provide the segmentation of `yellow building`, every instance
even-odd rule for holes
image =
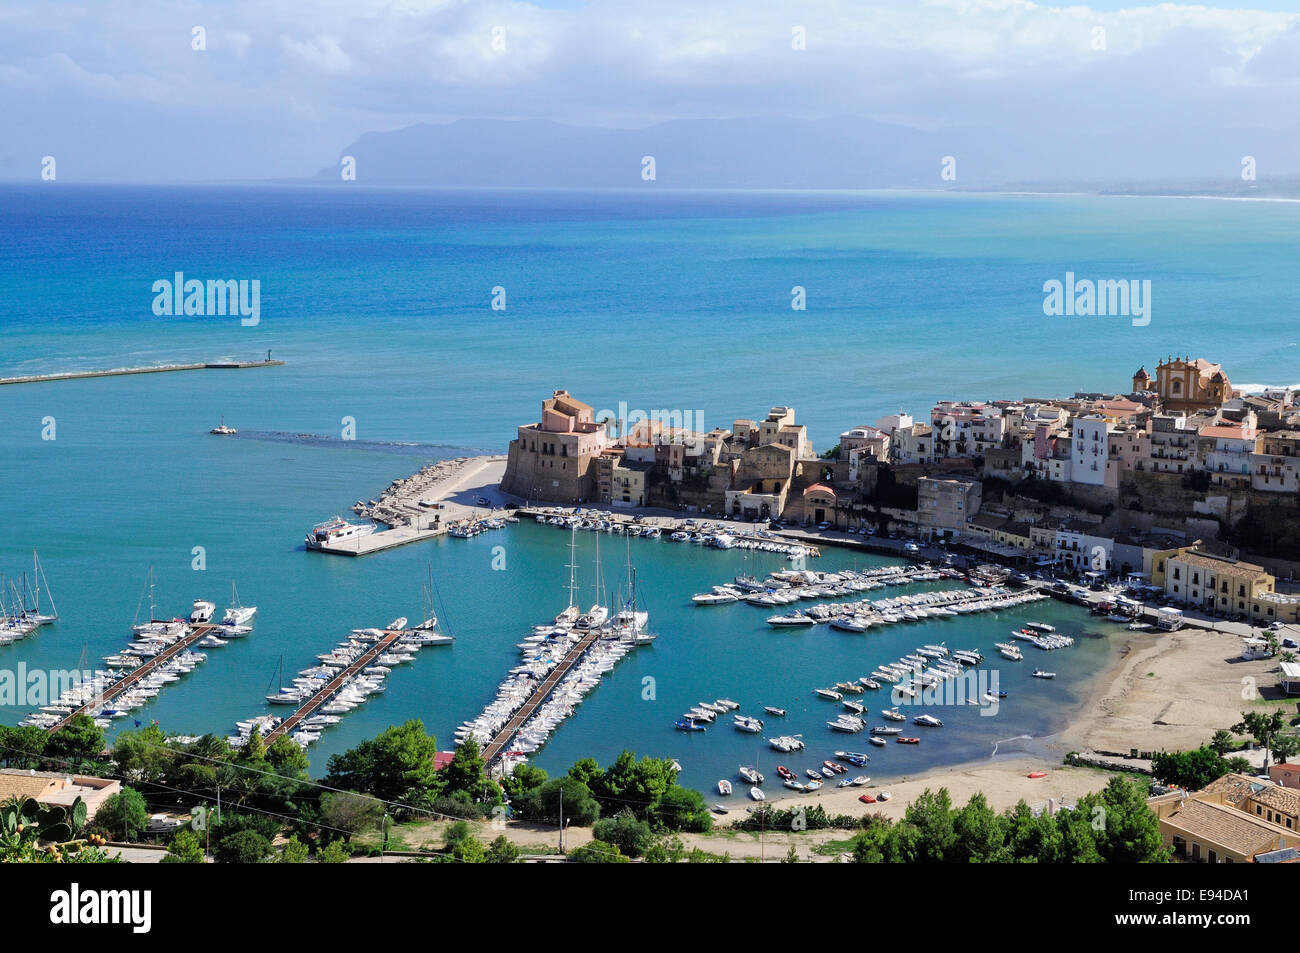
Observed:
[[[1275,579],[1261,566],[1190,550],[1168,557],[1163,590],[1175,600],[1209,611],[1220,611],[1245,615],[1251,614],[1258,598],[1274,591]]]

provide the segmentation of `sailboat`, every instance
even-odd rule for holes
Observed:
[[[273,693],[268,693],[265,697],[270,704],[287,704],[297,705],[310,696],[311,692],[296,685],[285,687],[282,682],[283,672],[283,656],[281,656],[276,672],[272,679],[278,683],[278,690]]]
[[[184,632],[185,624],[179,620],[164,621],[155,619],[156,607],[154,594],[155,586],[152,565],[149,570],[146,586],[140,597],[132,627],[132,634],[140,638],[161,637],[177,637]],[[149,612],[147,621],[141,623],[137,621],[147,592],[149,603]]]
[[[608,608],[600,604],[602,588],[602,575],[599,548],[600,534],[595,534],[595,560],[596,564],[595,579],[595,587],[596,599],[591,608],[579,616],[574,623],[574,628],[590,630],[600,628],[609,618]]]
[[[428,583],[422,587],[422,594],[425,600],[425,607],[426,613],[424,621],[412,628],[404,640],[421,645],[445,644],[454,641],[453,636],[435,631],[438,620],[435,614],[433,605],[434,597],[434,586],[432,574],[432,567],[431,562],[428,566]]]
[[[647,631],[648,615],[647,611],[637,609],[636,596],[636,571],[631,564],[630,551],[630,538],[626,541],[627,549],[627,566],[630,597],[624,604],[620,598],[621,608],[612,621],[612,628],[620,639],[637,645],[650,644],[657,636]]]
[[[20,613],[22,619],[35,626],[45,625],[57,621],[58,615],[38,554],[33,549],[33,566],[32,581],[28,584],[25,573],[23,578],[26,591],[31,597],[32,604],[29,609],[24,603]],[[43,614],[40,609],[40,595],[43,585],[50,604],[50,612]]]
[[[235,583],[232,579],[232,606],[226,609],[221,624],[225,626],[238,626],[246,624],[257,612],[257,606],[245,607],[239,602]]]
[[[570,560],[567,566],[570,570],[569,589],[569,601],[567,607],[555,617],[554,622],[556,626],[571,626],[579,619],[580,611],[576,603],[576,523],[571,527]]]

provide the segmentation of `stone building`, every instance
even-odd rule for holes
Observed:
[[[517,437],[509,443],[507,466],[500,486],[503,491],[523,498],[564,503],[595,500],[597,493],[596,460],[612,441],[603,425],[595,421],[593,407],[575,399],[565,390],[555,390],[552,397],[543,401],[541,419],[537,422],[519,426]]]

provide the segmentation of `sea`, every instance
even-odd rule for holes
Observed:
[[[441,538],[355,560],[305,552],[306,530],[433,460],[504,450],[518,425],[538,419],[540,401],[561,387],[598,409],[673,410],[711,427],[791,405],[819,451],[847,429],[902,410],[923,419],[937,399],[1025,398],[1127,390],[1134,372],[1176,354],[1220,361],[1235,385],[1283,385],[1300,379],[1295,315],[1300,283],[1300,204],[1126,197],[910,193],[435,191],[291,187],[99,187],[49,184],[0,187],[0,377],[184,362],[277,359],[285,365],[0,386],[0,575],[19,577],[39,550],[60,621],[0,650],[0,670],[78,669],[126,646],[132,621],[148,614],[148,578],[161,616],[185,615],[194,598],[259,606],[253,636],[209,652],[208,662],[114,727],[156,721],[171,733],[233,732],[235,720],[271,711],[262,696],[356,628],[423,616],[422,587],[432,570],[439,618],[455,644],[426,650],[308,751],[318,775],[332,756],[398,722],[418,717],[447,749],[455,726],[479,713],[518,658],[517,642],[567,604],[568,533],[526,522],[469,540]],[[533,759],[552,773],[587,755],[608,762],[623,749],[680,760],[684,782],[705,791],[749,762],[774,779],[775,752],[724,725],[686,736],[672,722],[693,703],[728,696],[756,715],[765,704],[789,709],[763,734],[803,734],[809,749],[789,765],[796,770],[866,741],[825,729],[837,706],[812,693],[931,642],[985,650],[1027,620],[1044,620],[1079,638],[1074,648],[995,667],[1007,696],[995,717],[956,707],[913,748],[894,744],[875,752],[868,773],[881,780],[1031,747],[1064,727],[1116,651],[1118,628],[1057,603],[871,631],[773,630],[755,606],[694,607],[689,596],[741,573],[782,568],[783,558],[645,539],[602,538],[604,578],[619,580],[631,560],[658,641],[625,657]],[[1044,283],[1075,278],[1151,281],[1151,318],[1044,315]],[[156,281],[188,278],[259,282],[259,322],[248,327],[235,315],[155,315]],[[816,568],[883,565],[887,558],[827,547]],[[579,534],[580,587],[594,600],[595,536]],[[0,706],[0,723],[15,724],[31,706]],[[223,440],[207,433],[222,418],[241,432]],[[1051,682],[1028,676],[1039,662],[1059,673]]]

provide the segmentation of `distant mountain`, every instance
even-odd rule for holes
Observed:
[[[442,187],[524,187],[625,188],[642,186],[642,156],[654,156],[657,184],[667,188],[770,188],[837,189],[892,187],[990,188],[1007,186],[1105,189],[1108,183],[1135,183],[1159,191],[1152,183],[1205,181],[1225,193],[1259,194],[1279,171],[1272,156],[1295,156],[1300,139],[1297,127],[1233,132],[1190,130],[1155,141],[1133,128],[1098,134],[1013,133],[972,127],[943,131],[927,131],[855,117],[814,120],[762,117],[734,119],[678,119],[635,130],[566,125],[552,121],[468,119],[440,125],[419,124],[389,132],[366,133],[339,153],[355,159],[357,181],[364,184]],[[1258,183],[1240,180],[1241,142],[1248,142],[1261,158]],[[316,174],[321,182],[341,182],[339,165],[331,165]],[[956,181],[940,178],[945,155],[956,158]],[[1144,142],[1140,159],[1134,158],[1133,142]]]

